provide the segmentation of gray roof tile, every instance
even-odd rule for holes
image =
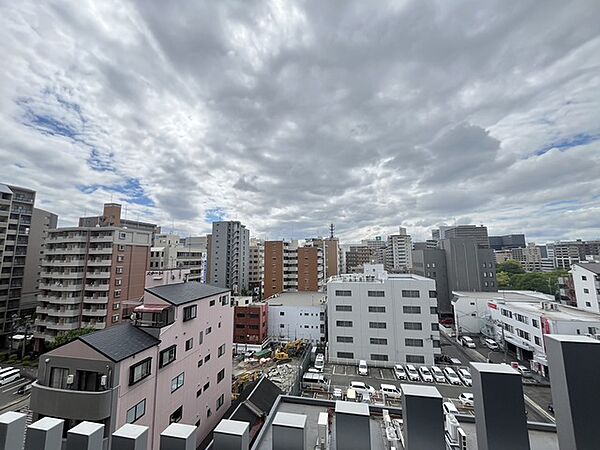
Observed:
[[[119,362],[129,357],[141,352],[158,344],[161,341],[142,330],[128,323],[124,324],[113,326],[103,330],[79,337],[85,343],[108,358],[115,362]]]
[[[150,293],[169,303],[177,306],[187,303],[216,295],[230,292],[230,289],[223,288],[194,281],[189,282],[172,284],[147,288],[144,290]]]

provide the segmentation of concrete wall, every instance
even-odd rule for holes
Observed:
[[[298,339],[304,339],[314,343],[320,342],[323,335],[320,328],[321,321],[320,314],[326,308],[322,305],[316,306],[294,306],[269,302],[268,315],[268,331],[269,336],[277,340],[292,341]]]

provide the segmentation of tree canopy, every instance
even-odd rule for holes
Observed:
[[[497,264],[497,272],[503,272],[507,273],[511,275],[516,274],[524,274],[525,272],[520,262],[515,260],[508,260]]]
[[[61,334],[55,337],[55,339],[48,344],[49,349],[53,349],[57,348],[74,340],[81,336],[94,332],[97,329],[93,328],[81,328],[83,329],[72,330]]]

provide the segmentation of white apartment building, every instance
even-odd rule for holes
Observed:
[[[249,287],[254,295],[259,295],[260,299],[264,294],[264,240],[255,238],[250,238],[249,255]]]
[[[266,300],[268,307],[268,335],[276,341],[285,342],[303,339],[314,344],[326,341],[326,295],[321,292],[284,292]]]
[[[577,263],[572,266],[570,272],[572,276],[576,295],[577,307],[582,310],[591,312],[600,313],[600,263],[587,262],[589,263]]]
[[[398,234],[388,236],[385,251],[385,270],[389,272],[408,272],[412,267],[412,240],[410,235],[408,235],[405,228],[400,227]]]
[[[387,274],[380,265],[366,265],[364,274],[348,274],[331,278],[327,284],[328,301],[327,305],[329,353],[331,362],[356,363],[362,359],[375,366],[391,366],[396,363],[434,364],[434,355],[441,354],[437,312],[437,294],[434,280],[413,274]]]
[[[190,269],[189,281],[193,281],[206,282],[207,264],[207,252],[206,237],[197,237],[181,238],[177,235],[173,234],[159,234],[155,236],[155,244],[151,249],[149,270],[159,270],[179,268],[185,268]]]
[[[212,223],[211,252],[209,258],[210,270],[210,284],[220,287],[232,289],[234,294],[238,294],[248,289],[249,285],[249,247],[250,243],[249,230],[242,224],[238,221],[221,221]]]

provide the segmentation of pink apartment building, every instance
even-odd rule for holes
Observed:
[[[216,426],[231,403],[233,312],[229,290],[195,282],[173,282],[168,271],[170,284],[146,287],[142,305],[136,306],[129,322],[87,335],[41,356],[37,382],[32,386],[31,407],[35,419],[47,416],[65,419],[65,430],[84,420],[105,424],[106,449],[110,449],[109,436],[126,422],[149,426],[153,431],[149,438],[149,448],[159,450],[159,432],[175,421],[198,426],[198,444]]]

